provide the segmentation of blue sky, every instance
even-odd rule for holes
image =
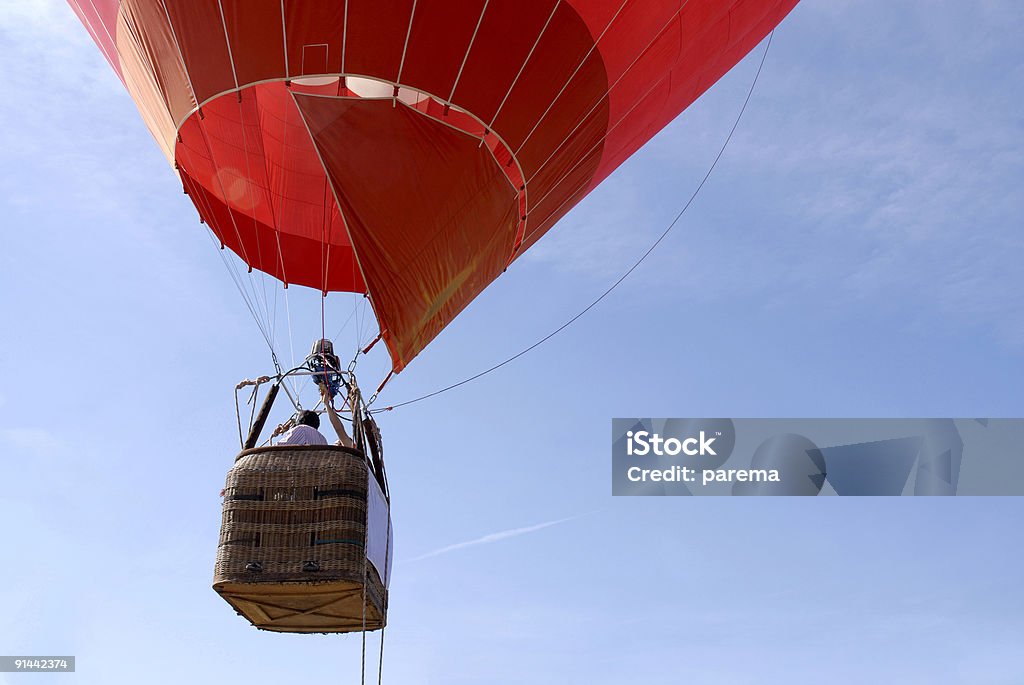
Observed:
[[[804,1],[779,29],[745,119],[702,195],[659,250],[606,301],[549,343],[499,371],[450,393],[382,416],[394,502],[396,560],[385,664],[386,682],[411,684],[514,683],[848,683],[1007,684],[1024,682],[1014,645],[1024,644],[1020,499],[884,500],[613,499],[609,493],[609,423],[612,416],[1021,416],[1024,412],[1024,194],[1023,8],[1015,2],[935,3]],[[33,682],[152,683],[358,678],[359,638],[267,635],[248,627],[209,589],[219,523],[219,490],[238,445],[230,390],[239,379],[268,370],[267,350],[209,239],[122,88],[67,6],[54,0],[29,0],[0,6],[0,211],[4,249],[0,253],[0,387],[1,653],[77,654],[76,676],[33,676]],[[714,158],[756,71],[759,49],[603,184],[475,303],[388,388],[381,402],[400,402],[468,376],[522,349],[580,310],[631,264],[679,210]],[[293,289],[289,304],[299,354],[319,332],[319,300]],[[328,298],[328,329],[340,328],[354,306],[348,295]],[[379,349],[361,365],[368,386],[384,372]],[[348,346],[370,334],[367,320],[343,330]]]

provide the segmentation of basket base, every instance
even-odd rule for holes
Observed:
[[[385,620],[367,593],[364,620],[363,601],[364,594],[362,584],[349,581],[328,581],[312,583],[243,583],[219,582],[212,587],[239,613],[260,629],[277,632],[306,633],[345,633],[384,628]]]

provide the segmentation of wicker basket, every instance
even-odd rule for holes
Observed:
[[[330,445],[262,447],[243,451],[228,474],[224,495],[223,514],[213,588],[257,628],[281,632],[347,632],[380,629],[386,624],[387,591],[374,565],[366,557],[367,480],[370,475],[364,456],[356,450]]]

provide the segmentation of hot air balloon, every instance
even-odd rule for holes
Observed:
[[[299,285],[321,292],[359,292],[369,299],[395,374],[403,370],[467,305],[615,169],[736,64],[788,14],[796,0],[68,0],[127,89],[206,225],[250,269],[270,275],[284,286]],[[308,579],[262,567],[266,584]],[[273,618],[240,608],[273,629]],[[384,597],[375,607],[383,624]],[[297,554],[286,563],[314,561]],[[372,463],[362,477],[375,481]]]

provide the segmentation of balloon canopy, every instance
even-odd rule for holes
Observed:
[[[617,167],[719,79],[780,22],[798,0],[184,0],[68,0],[131,95],[204,221],[222,242],[251,267],[291,285],[368,294],[396,372],[401,370],[495,278]]]

